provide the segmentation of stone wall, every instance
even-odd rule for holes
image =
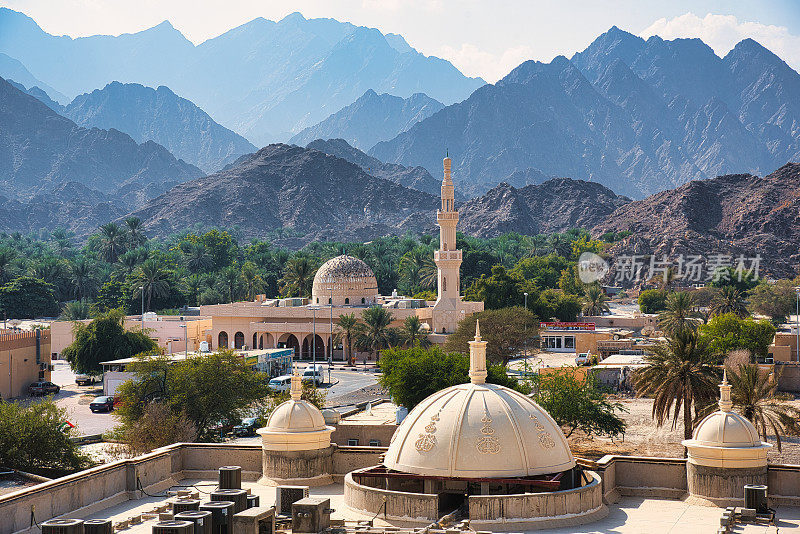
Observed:
[[[699,465],[687,462],[688,490],[693,500],[702,499],[722,507],[733,506],[742,506],[744,502],[744,485],[767,485],[767,466],[748,468],[722,468]]]
[[[622,496],[634,496],[677,499],[683,497],[687,492],[686,460],[674,458],[661,458],[618,456],[608,455],[595,462],[580,460],[580,464],[593,470],[600,474],[603,482],[603,495],[606,502],[615,502]]]
[[[358,439],[358,446],[369,446],[370,440],[378,440],[380,443],[379,447],[388,447],[392,436],[399,425],[393,424],[349,424],[346,420],[337,425],[335,430],[331,435],[331,442],[341,446],[348,446],[348,439]]]
[[[353,480],[352,473],[348,473],[344,479],[344,491],[345,501],[350,508],[369,514],[378,514],[378,517],[393,520],[427,523],[438,520],[438,494],[429,494],[391,491],[359,484]]]

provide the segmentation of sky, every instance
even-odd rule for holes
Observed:
[[[664,38],[700,37],[720,55],[724,55],[741,39],[752,37],[781,57],[796,70],[800,70],[800,0],[392,0],[3,0],[0,5],[28,14],[48,33],[76,37],[99,34],[118,35],[142,30],[167,20],[196,45],[258,16],[276,21],[297,10],[307,18],[328,17],[376,28],[385,33],[399,33],[420,52],[449,60],[464,73],[494,82],[526,59],[548,61],[560,54],[569,57],[614,25],[644,37],[658,35]]]

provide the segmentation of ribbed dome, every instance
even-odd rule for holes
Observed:
[[[374,303],[378,294],[376,279],[372,270],[366,263],[359,259],[348,255],[341,255],[325,262],[318,270],[314,278],[312,290],[312,304],[327,305],[332,297],[334,305],[370,305]]]
[[[762,445],[757,431],[751,422],[737,413],[717,411],[704,418],[698,425],[694,433],[692,441],[696,444],[701,445],[727,447],[753,447]]]
[[[500,385],[471,383],[450,387],[430,396],[412,410],[395,433],[385,457],[385,466],[403,472],[435,476],[477,478],[522,477],[561,472],[573,468],[575,462],[562,431],[546,411],[525,395]]]
[[[269,418],[265,429],[272,432],[311,432],[325,429],[326,425],[321,411],[312,404],[304,400],[289,400],[279,405],[272,413]]]

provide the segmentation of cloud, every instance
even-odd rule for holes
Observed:
[[[459,49],[449,46],[442,46],[435,54],[453,63],[460,71],[469,76],[480,76],[490,83],[494,83],[524,61],[530,59],[535,55],[531,47],[523,45],[509,48],[498,55],[479,48],[475,45],[470,43],[463,43]]]
[[[657,35],[665,39],[686,38],[700,38],[714,50],[716,54],[723,56],[728,52],[740,41],[746,38],[752,38],[780,57],[795,70],[800,70],[800,36],[791,34],[786,27],[744,21],[740,22],[735,16],[727,15],[707,14],[703,19],[692,13],[687,13],[669,20],[662,17],[639,34],[645,38]]]

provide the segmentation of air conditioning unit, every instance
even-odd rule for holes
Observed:
[[[286,516],[292,516],[292,504],[302,499],[309,497],[309,486],[290,486],[277,486],[276,491],[276,510],[278,514]]]
[[[41,530],[42,534],[82,534],[84,531],[84,524],[83,520],[77,519],[52,519],[46,521],[41,524]]]

